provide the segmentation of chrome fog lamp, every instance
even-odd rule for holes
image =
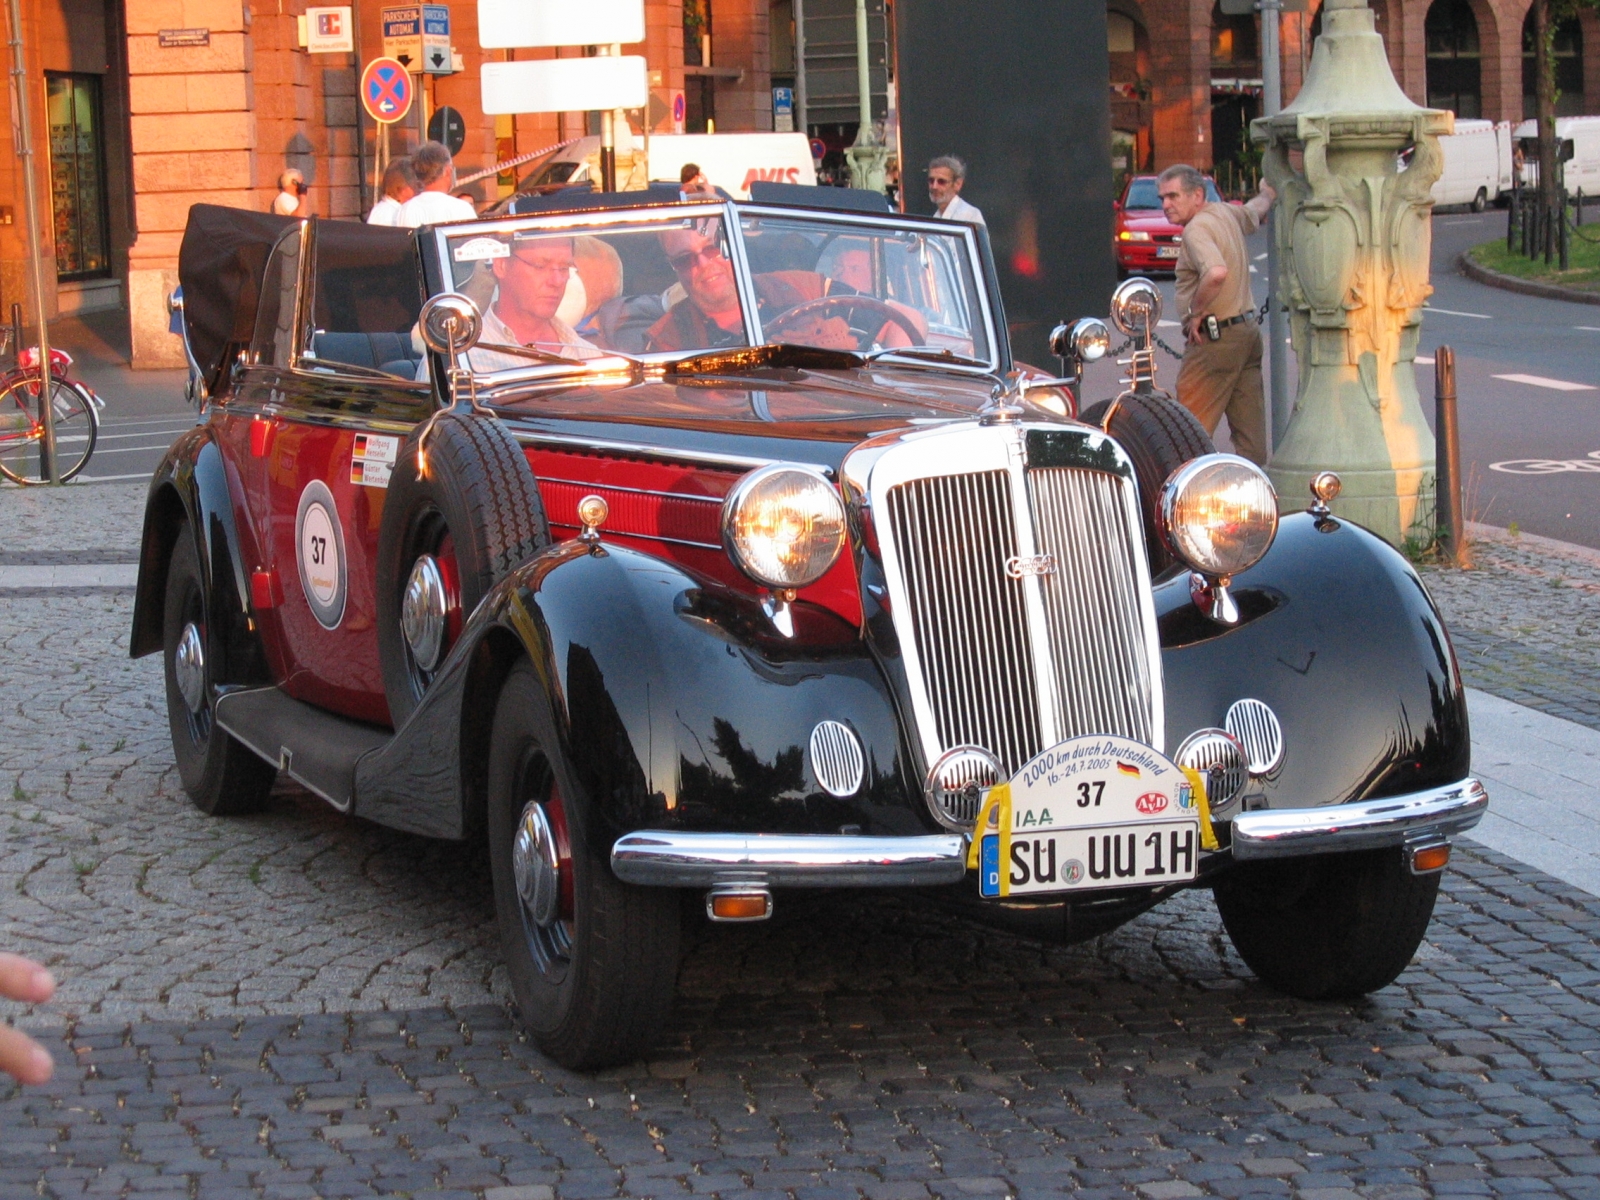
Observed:
[[[1255,564],[1266,554],[1275,537],[1278,524],[1277,496],[1266,474],[1254,464],[1235,455],[1213,454],[1193,459],[1172,474],[1161,489],[1157,508],[1160,533],[1171,552],[1200,577],[1191,582],[1191,593],[1211,618],[1230,625],[1238,621],[1238,610],[1227,590],[1232,578]]]
[[[1109,352],[1111,343],[1110,331],[1103,321],[1092,318],[1082,318],[1070,325],[1063,324],[1056,327],[1051,333],[1051,349],[1056,356],[1082,363],[1098,361]]]
[[[846,513],[838,492],[814,467],[789,464],[775,464],[746,474],[724,501],[721,520],[724,547],[735,565],[755,582],[781,593],[804,587],[817,581],[831,568],[846,545]]]

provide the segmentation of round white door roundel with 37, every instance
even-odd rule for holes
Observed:
[[[296,523],[296,543],[299,574],[304,594],[311,611],[321,625],[330,630],[337,628],[342,621],[347,595],[347,562],[336,501],[327,485],[319,480],[312,480],[303,490],[298,507]]]

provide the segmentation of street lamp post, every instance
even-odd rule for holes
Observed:
[[[1281,444],[1293,407],[1288,388],[1286,341],[1287,337],[1286,311],[1279,297],[1280,257],[1276,233],[1277,217],[1269,212],[1268,226],[1268,314],[1270,425],[1270,440],[1273,447]],[[1262,36],[1263,82],[1265,117],[1275,117],[1282,109],[1281,80],[1281,0],[1260,0]]]
[[[880,192],[884,190],[887,147],[878,140],[873,129],[867,7],[866,0],[856,0],[856,29],[859,102],[859,128],[856,140],[848,150],[852,187]]]
[[[51,382],[53,378],[46,312],[44,261],[29,110],[20,0],[9,0],[12,109],[16,153],[23,167],[24,212],[29,252],[30,279],[36,310],[40,372],[40,416],[42,436],[39,452],[42,479],[52,484],[60,482],[57,471]]]

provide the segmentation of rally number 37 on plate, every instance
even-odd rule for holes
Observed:
[[[1203,783],[1159,753],[1132,740],[1112,735],[1091,735],[1066,741],[1038,754],[1007,782],[992,788],[977,821],[972,856],[979,870],[980,894],[989,898],[1184,882],[1195,878],[1202,844]]]

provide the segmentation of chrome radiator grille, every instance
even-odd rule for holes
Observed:
[[[1144,551],[1126,527],[1124,481],[1105,472],[1049,467],[1027,472],[1039,550],[1052,556],[1058,569],[1041,580],[1049,636],[1057,714],[1061,714],[1059,738],[1089,733],[1115,733],[1148,745],[1152,741],[1150,664],[1147,657],[1136,555]]]
[[[975,745],[993,752],[1008,775],[1049,745],[1080,734],[1112,733],[1159,746],[1159,667],[1133,479],[1106,470],[1046,465],[1024,469],[1015,453],[1002,469],[904,479],[889,488],[885,497],[900,607],[892,614],[906,656],[927,763],[958,745]],[[1011,560],[1031,569],[1007,569]]]
[[[1035,677],[1022,590],[1002,569],[1006,559],[1016,554],[1017,537],[1008,475],[1005,470],[913,480],[891,492],[891,521],[911,601],[916,644],[942,750],[969,743],[991,750],[1011,771],[1038,750],[1040,738]]]

